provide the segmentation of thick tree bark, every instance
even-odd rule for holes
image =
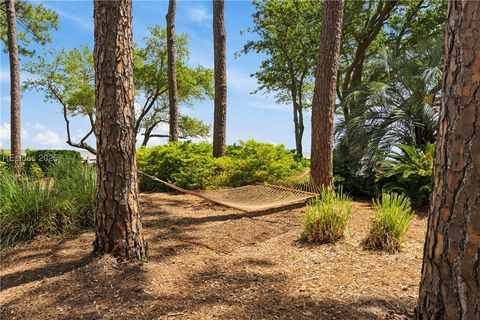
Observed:
[[[96,85],[96,119],[95,128],[97,139],[97,182],[96,205],[96,239],[94,243],[95,251],[100,254],[108,253],[121,258],[142,260],[146,258],[146,244],[144,240],[140,215],[135,154],[135,127],[132,41],[132,0],[118,0],[114,1],[94,0],[95,44],[94,56]]]
[[[214,69],[215,91],[214,127],[213,138],[213,157],[220,157],[225,154],[226,136],[226,124],[227,102],[227,86],[226,63],[226,35],[224,23],[224,0],[213,0],[213,22],[214,44]]]
[[[169,0],[168,12],[166,16],[167,28],[167,40],[168,62],[168,71],[169,93],[169,110],[170,118],[169,129],[170,141],[177,142],[179,133],[178,107],[177,94],[176,63],[176,55],[175,32],[176,0]]]
[[[446,31],[445,58],[443,90],[444,94],[442,103],[434,173],[433,189],[425,247],[419,296],[416,314],[416,319],[480,319],[480,135],[480,2],[476,1],[459,0],[449,2],[448,17]]]
[[[11,130],[11,152],[13,163],[13,169],[15,174],[20,174],[21,170],[21,135],[20,112],[20,82],[19,59],[19,54],[17,40],[16,23],[15,0],[6,0],[7,29],[8,47],[10,67],[10,84],[11,122],[10,126]]]
[[[320,39],[320,45],[319,56],[317,66],[313,101],[312,104],[312,129],[311,162],[311,173],[313,181],[316,185],[329,187],[332,183],[333,173],[333,126],[336,92],[336,87],[342,25],[344,2],[343,0],[325,1],[323,6],[322,29]]]

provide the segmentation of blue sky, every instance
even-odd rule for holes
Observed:
[[[284,144],[289,148],[294,148],[293,118],[290,105],[278,105],[271,95],[251,94],[257,87],[256,80],[248,75],[257,70],[263,56],[254,54],[245,56],[235,57],[235,53],[241,49],[247,40],[253,39],[256,35],[239,33],[252,25],[252,15],[254,8],[250,1],[225,1],[225,18],[227,37],[227,67],[228,89],[227,140],[229,145],[240,140],[255,139],[259,141]],[[60,106],[54,103],[45,102],[42,93],[30,91],[22,93],[22,148],[43,149],[72,149],[65,142],[66,134]],[[44,47],[33,46],[39,55],[47,48],[71,48],[87,45],[93,48],[93,1],[38,1],[59,14],[59,29],[51,33],[53,41]],[[177,6],[176,29],[177,33],[185,33],[189,35],[190,61],[191,66],[200,65],[213,68],[212,1],[178,1]],[[144,37],[148,35],[147,26],[155,24],[165,27],[165,17],[168,1],[143,1],[135,0],[133,10],[134,41],[142,46]],[[1,106],[0,129],[0,147],[8,149],[10,145],[9,136],[9,72],[8,55],[1,52],[0,77],[0,98]],[[183,113],[199,118],[210,125],[213,120],[213,101],[203,101],[194,104],[193,108],[182,108]],[[75,119],[72,123],[72,137],[79,137],[88,131],[87,122],[83,119]],[[304,138],[304,150],[309,154],[310,142],[310,115],[306,114],[306,128]],[[165,143],[165,139],[152,139],[149,145]],[[32,75],[21,73],[23,80]],[[26,62],[27,58],[21,57],[21,63]],[[156,132],[162,132],[161,128]]]

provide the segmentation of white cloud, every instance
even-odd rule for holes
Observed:
[[[0,82],[3,83],[10,83],[10,72],[8,67],[4,68],[0,68]],[[21,71],[20,74],[20,78],[21,82],[24,82],[30,80],[35,80],[39,79],[39,75],[28,73],[30,72]]]
[[[0,124],[0,125],[0,148],[4,146],[5,145],[5,147],[9,147],[7,145],[9,144],[11,131],[11,125],[8,123],[7,123]],[[25,139],[28,138],[28,131],[25,129],[21,129],[21,139]],[[1,143],[1,141],[7,141],[7,144],[5,144]]]
[[[8,96],[4,96],[3,95],[2,100],[6,101],[6,103],[10,103],[11,99],[10,96],[6,95]]]
[[[39,123],[35,123],[33,126],[34,129],[39,130],[44,130],[45,128],[45,126],[43,124]]]
[[[233,89],[239,91],[244,92],[248,94],[254,91],[258,88],[258,84],[255,78],[248,75],[241,71],[231,68],[227,69],[227,78],[228,86]]]
[[[189,6],[186,8],[189,19],[195,22],[199,23],[203,23],[207,21],[212,19],[212,15],[208,12],[206,8],[202,6]]]
[[[61,144],[61,141],[59,136],[54,132],[50,131],[46,131],[45,133],[40,133],[33,137],[33,140],[41,144],[48,145],[57,145]]]
[[[0,140],[10,140],[10,124],[4,123],[2,124],[0,124]]]

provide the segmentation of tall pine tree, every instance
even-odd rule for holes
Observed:
[[[214,124],[213,141],[213,157],[220,157],[225,154],[226,136],[227,93],[226,57],[226,37],[224,15],[224,0],[213,0],[213,22],[214,44],[214,68],[215,90]]]
[[[480,2],[464,0],[449,1],[446,35],[443,93],[434,170],[433,187],[424,255],[422,273],[416,318],[424,320],[431,319],[480,319]]]
[[[96,238],[94,243],[95,251],[100,254],[108,253],[121,258],[143,260],[147,255],[146,248],[140,216],[135,151],[135,124],[134,101],[132,20],[132,0],[120,0],[112,1],[94,0],[95,42],[94,57],[96,86],[96,121],[95,128],[97,139],[97,182],[96,205]]]
[[[311,174],[314,183],[319,186],[330,186],[333,181],[333,125],[335,105],[338,64],[342,26],[344,4],[344,0],[337,0],[333,1],[325,1],[323,4],[322,28],[320,38],[320,46],[316,74],[313,102],[312,103],[312,120],[311,159]]]

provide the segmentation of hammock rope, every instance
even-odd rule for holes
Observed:
[[[307,200],[319,196],[319,188],[312,183],[310,179],[303,183],[294,183],[290,185],[257,184],[225,189],[213,190],[188,190],[144,172],[137,171],[142,175],[151,179],[159,182],[179,192],[192,195],[214,203],[241,211],[249,213],[281,208],[303,203]],[[299,178],[305,180],[305,176],[308,172],[298,177]]]

